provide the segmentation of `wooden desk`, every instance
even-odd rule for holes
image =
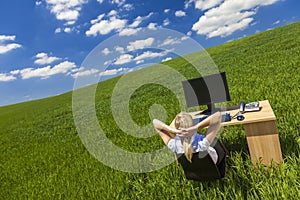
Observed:
[[[278,131],[276,125],[276,118],[274,113],[270,105],[268,100],[259,101],[261,109],[260,111],[252,112],[247,112],[243,114],[245,118],[243,121],[239,121],[236,119],[232,119],[231,121],[222,123],[222,126],[229,126],[233,125],[242,124],[245,130],[247,141],[252,163],[255,165],[258,161],[265,165],[270,165],[273,161],[278,164],[282,163],[282,154],[278,135]],[[229,110],[231,116],[235,115],[240,109],[235,109],[233,110]],[[198,111],[196,112],[190,112],[193,118],[199,117],[199,115],[194,115],[200,112]]]

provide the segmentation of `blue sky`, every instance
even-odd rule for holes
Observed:
[[[145,63],[145,57],[156,58],[156,62],[164,61],[173,57],[163,52],[146,51],[136,54],[122,53],[124,49],[116,47],[112,49],[107,48],[102,51],[103,57],[117,50],[121,55],[114,60],[114,67],[103,72],[96,68],[88,69],[81,65],[88,54],[100,43],[116,34],[120,37],[125,37],[137,35],[143,29],[153,30],[161,27],[177,31],[196,41],[205,48],[214,46],[243,37],[295,22],[300,20],[299,12],[300,4],[299,0],[147,0],[25,0],[1,1],[0,8],[0,106],[57,95],[72,90],[75,78],[92,74],[99,74],[106,79],[129,71],[129,62],[138,65]],[[146,46],[153,42],[150,37],[137,41],[132,41],[131,48],[135,49]],[[173,38],[168,38],[170,43]]]

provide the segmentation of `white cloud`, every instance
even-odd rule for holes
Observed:
[[[123,47],[117,46],[116,45],[115,50],[120,53],[124,53],[125,51]]]
[[[194,3],[196,9],[205,10],[212,8],[220,4],[223,0],[190,0],[186,2],[185,6],[186,8],[189,7],[190,4]]]
[[[60,28],[56,28],[55,31],[55,33],[61,33],[62,31],[62,29]]]
[[[119,65],[131,62],[133,57],[132,55],[128,54],[122,54],[119,58],[118,57],[114,63],[115,65]]]
[[[10,74],[15,75],[19,74],[20,72],[20,70],[14,70],[10,72]]]
[[[104,19],[105,15],[106,14],[102,14],[100,15],[95,19],[91,20],[92,25],[88,31],[86,31],[86,35],[89,36],[95,36],[99,34],[103,35],[108,34],[113,31],[115,31],[119,32],[120,36],[130,36],[135,34],[142,29],[137,27],[143,22],[143,21],[149,18],[153,15],[153,12],[151,12],[146,16],[139,16],[135,18],[133,22],[129,25],[127,25],[128,20],[126,19],[121,19],[118,15],[117,11],[115,10],[111,10],[107,15],[108,19]]]
[[[121,36],[129,36],[134,35],[142,29],[143,28],[135,28],[137,29],[130,28],[126,28],[122,30],[121,30],[119,34]]]
[[[125,0],[109,0],[107,1],[111,4],[117,4],[118,8],[119,7],[123,5],[126,6],[127,4],[124,5],[124,3],[127,1]],[[97,0],[97,3],[98,1],[101,5],[104,1],[105,0]]]
[[[186,13],[183,11],[180,10],[175,12],[175,16],[180,17],[186,16]]]
[[[190,39],[191,34],[192,36],[192,31],[189,31],[187,34],[181,37],[181,41],[183,41],[189,39]]]
[[[221,27],[214,31],[210,32],[208,36],[210,37],[214,37],[219,36],[224,37],[230,35],[234,32],[238,30],[242,30],[249,26],[250,22],[254,19],[252,18],[246,18],[239,21],[240,22],[229,24],[231,25]]]
[[[60,60],[60,58],[56,57],[50,57],[45,53],[41,52],[43,53],[39,53],[34,57],[37,58],[34,62],[34,63],[39,65],[50,64],[58,60]]]
[[[136,64],[140,64],[144,62],[144,60],[138,60],[137,59]]]
[[[107,55],[112,52],[107,48],[106,48],[102,50],[102,53],[105,55]]]
[[[169,37],[163,41],[159,46],[160,47],[170,45],[181,43],[179,39],[170,37]]]
[[[113,61],[109,60],[104,62],[104,66],[106,66],[110,65]]]
[[[170,24],[170,23],[169,19],[165,19],[163,22],[163,25],[166,26]]]
[[[134,6],[131,4],[126,4],[122,7],[127,11],[129,11],[134,9]]]
[[[7,41],[14,41],[16,37],[17,36],[10,36],[4,35],[0,35],[0,42]]]
[[[69,27],[65,27],[67,28],[64,28],[64,32],[69,33],[73,30]]]
[[[183,36],[181,37],[181,41],[182,41],[186,40],[190,38],[188,35]]]
[[[166,9],[165,8],[164,13],[169,13],[170,9]]]
[[[156,30],[157,28],[157,23],[149,23],[147,27],[148,29],[152,30]]]
[[[78,31],[77,32],[79,31],[77,30],[73,27],[66,27],[64,28],[57,28],[55,29],[55,33],[62,33],[60,32],[70,33],[74,31]]]
[[[98,15],[99,16],[95,19],[90,21],[92,23],[90,24],[95,24],[101,21],[105,15],[106,14],[102,14]]]
[[[37,6],[41,5],[42,3],[42,1],[36,1],[35,4]]]
[[[16,74],[20,74],[22,78],[23,79],[27,79],[35,77],[40,77],[44,79],[56,74],[64,74],[68,73],[68,71],[76,67],[75,63],[67,61],[65,61],[63,62],[58,64],[51,68],[51,66],[47,66],[42,68],[35,68],[37,69],[31,68],[27,68],[19,70],[14,70],[13,73]]]
[[[22,47],[20,44],[14,43],[9,43],[11,44],[0,45],[0,54],[4,54],[15,49]]]
[[[153,12],[150,12],[148,15],[143,17],[139,16],[135,18],[134,22],[130,25],[128,26],[134,28],[139,26],[143,21],[150,18],[153,14]]]
[[[141,60],[153,58],[165,56],[167,54],[166,50],[165,52],[155,52],[147,51],[142,54],[134,58],[134,61],[141,61]]]
[[[63,74],[70,75],[74,77],[83,76],[89,75],[93,73],[97,73],[100,71],[95,71],[95,69],[88,70],[84,70],[84,67],[78,68],[77,69],[75,63],[67,61],[64,61],[52,67],[50,65],[45,67],[39,68],[28,68],[13,70],[6,74],[0,73],[0,82],[16,80],[18,75],[23,79],[28,79],[36,77],[38,77],[42,79],[46,79],[53,75],[59,74]],[[44,53],[40,53],[41,56]]]
[[[16,77],[15,77],[12,75],[11,75],[0,73],[0,82],[6,82],[11,81],[16,79]]]
[[[111,16],[109,17],[113,16],[117,16],[118,14],[116,10],[111,10],[108,14],[108,16]]]
[[[133,51],[138,49],[142,49],[146,47],[148,47],[152,45],[155,39],[151,37],[149,38],[148,38],[144,40],[137,40],[133,42],[130,42],[128,46],[127,45],[127,50],[129,51]]]
[[[280,23],[282,21],[278,20],[273,23],[275,25]]]
[[[138,18],[135,18],[134,22],[129,26],[131,27],[138,27],[143,20],[144,19],[140,16],[136,17]]]
[[[120,31],[126,26],[127,20],[123,19],[119,19],[115,16],[111,16],[108,20],[101,20],[97,22],[93,20],[92,23],[94,23],[86,33],[87,36],[95,36],[98,34],[105,35],[109,33],[114,30]]]
[[[161,61],[163,62],[173,59],[170,57],[168,57],[164,59]]]
[[[117,69],[106,70],[106,71],[100,73],[100,76],[107,76],[116,75],[118,73],[125,73],[129,71],[129,68],[119,68]]]
[[[207,11],[204,15],[200,17],[198,21],[193,25],[192,30],[197,32],[197,34],[206,35],[208,38],[220,36],[223,37],[230,35],[234,32],[238,30],[242,30],[249,26],[253,20],[252,16],[256,14],[257,10],[260,6],[264,6],[272,4],[279,0],[254,0],[248,1],[232,0],[228,0],[223,2],[217,7],[211,9]]]
[[[52,13],[57,17],[55,19],[68,21],[68,24],[74,24],[77,20],[79,18],[80,12],[82,8],[83,4],[87,3],[89,1],[87,0],[46,0],[47,5],[51,12]]]
[[[16,38],[16,36],[12,35],[9,36],[5,35],[0,35],[0,54],[4,54],[15,49],[23,47],[22,46],[22,45],[15,43],[8,43],[15,40]]]
[[[89,76],[95,74],[99,72],[99,70],[97,69],[91,68],[93,69],[84,70],[84,68],[79,68],[81,69],[77,72],[71,75],[71,76],[75,78],[85,76]]]
[[[118,7],[119,5],[119,7],[123,5],[126,1],[127,0],[110,0],[108,1],[112,4],[117,4]]]

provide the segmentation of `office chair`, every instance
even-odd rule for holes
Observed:
[[[176,154],[178,162],[182,166],[185,175],[188,180],[204,181],[208,181],[212,180],[221,179],[225,177],[226,158],[229,154],[227,149],[225,147],[219,140],[215,139],[214,146],[213,146],[217,152],[218,156],[218,160],[216,164],[213,161],[207,151],[203,152],[201,152],[193,153],[192,159],[192,163],[189,162],[186,158],[184,154]]]

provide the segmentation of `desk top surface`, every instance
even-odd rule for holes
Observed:
[[[223,122],[222,125],[225,126],[241,124],[253,123],[258,122],[262,122],[276,120],[276,117],[272,109],[268,100],[259,101],[259,103],[261,108],[260,111],[248,112],[247,112],[242,115],[246,118],[242,121],[238,121],[237,119],[232,119],[232,120],[227,122]],[[239,108],[237,109],[229,110],[226,112],[230,112],[230,116],[234,116],[235,114],[239,112]],[[201,115],[195,115],[200,112],[198,111],[194,112],[190,112],[193,118],[201,117]]]

